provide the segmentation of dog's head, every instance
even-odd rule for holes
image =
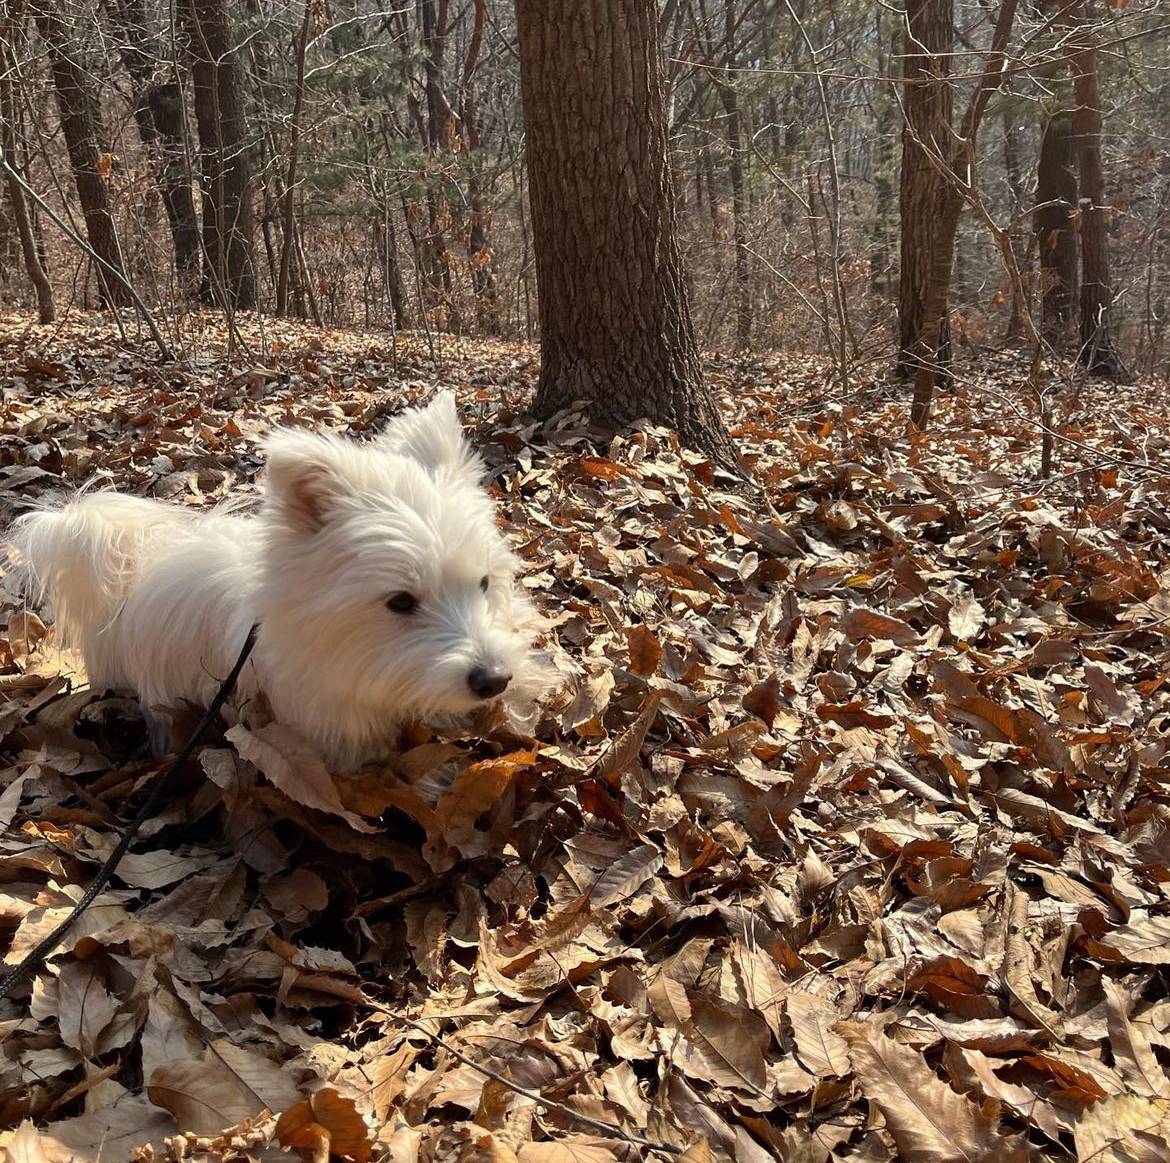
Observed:
[[[347,697],[396,715],[424,717],[463,714],[504,693],[527,660],[530,640],[524,625],[527,606],[514,592],[515,560],[498,528],[491,499],[481,486],[482,464],[463,436],[451,394],[443,393],[430,406],[401,414],[376,441],[364,445],[332,436],[285,430],[270,437],[264,523],[268,549],[260,612],[280,635],[302,634],[319,660],[321,683],[342,684]]]

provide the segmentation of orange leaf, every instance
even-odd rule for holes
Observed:
[[[625,628],[629,655],[631,672],[640,676],[648,676],[655,673],[663,653],[662,647],[653,633],[643,624]]]
[[[367,1163],[371,1154],[369,1131],[351,1099],[342,1097],[333,1088],[325,1088],[311,1095],[285,1112],[278,1121],[275,1134],[285,1148],[295,1147],[312,1150],[315,1158],[326,1159],[330,1157],[351,1159],[356,1163]]]
[[[622,467],[610,460],[604,458],[588,457],[581,457],[578,463],[582,471],[585,475],[606,480],[613,480],[623,474]]]

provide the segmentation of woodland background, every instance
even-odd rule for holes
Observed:
[[[0,199],[0,303],[32,305],[34,292],[21,253],[19,219],[25,216],[58,307],[129,301],[120,285],[107,293],[93,265],[46,216],[50,207],[116,265],[154,309],[252,306],[322,324],[536,338],[538,314],[526,176],[515,12],[501,0],[422,0],[398,4],[198,0],[4,0],[0,68],[6,155],[30,186]],[[900,270],[919,261],[899,246],[931,251],[941,205],[920,200],[927,151],[945,163],[962,127],[963,109],[993,60],[996,11],[988,4],[929,0],[901,7],[844,0],[667,0],[656,9],[681,244],[699,347],[822,351],[850,369],[877,372],[888,366],[897,325]],[[1076,301],[1082,220],[1099,212],[1113,270],[1105,292],[1113,335],[1131,372],[1165,372],[1170,252],[1170,152],[1167,148],[1169,37],[1161,3],[1020,4],[1002,45],[1005,72],[982,113],[973,181],[989,220],[1009,236],[1023,280],[1021,305],[990,224],[966,196],[957,226],[949,314],[956,345],[981,348],[1024,334],[1020,306],[1027,306],[1057,349],[1068,339],[1062,295]],[[1078,189],[1076,65],[1088,52],[1099,77],[1101,190]],[[925,75],[940,78],[938,91],[899,83]],[[926,289],[903,277],[903,293],[923,297]]]

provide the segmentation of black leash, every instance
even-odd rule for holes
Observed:
[[[13,989],[27,973],[36,971],[54,950],[64,935],[106,886],[145,821],[153,816],[169,791],[173,778],[191,756],[198,741],[215,720],[220,710],[233,691],[244,666],[254,647],[258,626],[252,625],[237,660],[181,751],[157,780],[150,794],[123,833],[119,842],[71,913],[12,970],[0,982],[0,998],[8,998]]]

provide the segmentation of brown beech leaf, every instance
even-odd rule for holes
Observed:
[[[656,874],[663,864],[663,856],[656,845],[643,844],[627,852],[603,872],[591,888],[589,895],[594,908],[607,908],[629,897]]]
[[[441,797],[434,810],[434,829],[449,844],[456,845],[470,833],[477,819],[497,801],[519,772],[531,766],[535,759],[534,752],[521,751],[470,765],[461,772],[448,792]]]
[[[1170,1138],[1170,1100],[1129,1095],[1107,1097],[1082,1111],[1074,1129],[1078,1163],[1131,1163],[1135,1160],[1157,1163],[1166,1158],[1166,1145]]]
[[[958,1094],[939,1078],[915,1050],[899,1044],[875,1028],[859,1023],[842,1023],[836,1028],[848,1045],[854,1073],[865,1096],[878,1106],[905,1163],[1006,1163],[1010,1160],[1026,1161],[1027,1154],[1022,1146],[1000,1134],[997,1123],[967,1098]]]
[[[291,1077],[269,1059],[258,1053],[219,1039],[209,1045],[200,1060],[180,1060],[159,1066],[150,1078],[147,1090],[151,1102],[171,1112],[182,1129],[204,1135],[213,1135],[237,1125],[267,1109],[275,1112],[284,1110],[299,1099],[299,1092]]]
[[[1111,931],[1102,938],[1103,943],[1117,951],[1128,961],[1138,964],[1158,965],[1170,964],[1170,916],[1160,915],[1141,915],[1134,913],[1129,923]]]
[[[663,653],[662,647],[655,635],[643,622],[625,629],[631,672],[641,676],[650,676],[656,672]]]
[[[294,731],[282,725],[273,723],[251,731],[241,725],[232,726],[225,735],[242,757],[252,763],[281,791],[299,804],[343,818],[355,830],[374,833],[377,829],[344,807],[328,770],[310,745]]]
[[[788,994],[785,1000],[785,1009],[792,1028],[798,1057],[805,1068],[820,1078],[836,1076],[843,1077],[851,1072],[847,1042],[831,1028],[840,1017],[835,1008],[826,1000],[804,991],[796,991]]]
[[[753,686],[743,698],[744,709],[762,720],[766,725],[771,726],[780,710],[780,678],[776,675],[772,675]]]
[[[901,619],[861,606],[854,606],[841,621],[841,630],[850,640],[857,641],[865,639],[877,640],[885,639],[902,646],[916,645],[922,638],[914,628]]]
[[[587,1136],[571,1135],[548,1142],[530,1142],[523,1145],[517,1155],[519,1163],[616,1163],[620,1156],[602,1140]]]

